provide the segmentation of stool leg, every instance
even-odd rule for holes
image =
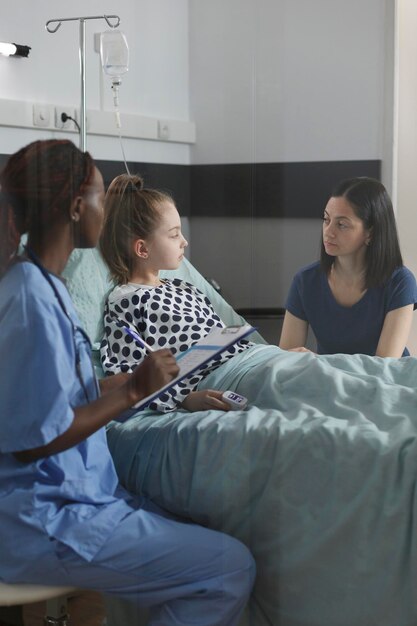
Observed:
[[[67,600],[66,596],[58,596],[60,597],[53,598],[47,601],[46,612],[44,619],[44,626],[69,626],[69,616],[67,610]]]

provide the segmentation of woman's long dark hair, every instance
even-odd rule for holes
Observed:
[[[0,277],[5,271],[10,261],[16,253],[22,233],[38,234],[59,214],[67,211],[75,197],[83,191],[84,186],[89,183],[94,169],[94,162],[89,153],[82,153],[70,140],[44,140],[31,143],[10,157],[0,175],[0,236],[1,240],[0,251]]]
[[[363,221],[365,229],[371,230],[371,238],[366,250],[365,288],[382,286],[391,276],[395,269],[404,265],[400,249],[395,218],[391,200],[383,184],[375,179],[364,177],[358,177],[341,181],[332,191],[331,197],[343,197],[350,205],[359,219]],[[322,269],[328,274],[334,261],[335,257],[327,254],[322,239],[320,260]]]

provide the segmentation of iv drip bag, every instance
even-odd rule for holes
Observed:
[[[100,55],[103,72],[109,76],[113,84],[120,84],[122,75],[128,71],[129,55],[129,51],[127,41],[125,35],[120,31],[116,30],[106,31],[101,33],[100,42]]]

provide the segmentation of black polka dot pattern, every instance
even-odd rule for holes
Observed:
[[[130,372],[146,357],[146,350],[125,331],[126,326],[140,335],[148,345],[155,349],[170,348],[174,355],[183,353],[205,336],[215,326],[224,327],[223,323],[214,311],[208,298],[192,285],[179,279],[170,280],[164,280],[160,287],[139,287],[132,284],[116,287],[110,295],[107,302],[104,317],[105,330],[100,349],[103,368],[106,373]],[[252,345],[244,340],[231,347],[186,379],[159,397],[149,405],[152,410],[165,412],[177,408],[191,391],[195,390],[201,379],[234,355]]]

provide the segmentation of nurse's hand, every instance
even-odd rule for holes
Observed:
[[[162,387],[170,382],[174,377],[178,375],[179,368],[175,359],[172,353],[169,349],[162,349],[149,354],[141,364],[137,366],[131,375],[127,384],[132,401],[131,406],[135,404],[143,398],[158,390]]]
[[[131,374],[121,378],[117,381],[125,384],[115,384],[104,395],[93,401],[74,408],[74,419],[66,431],[44,446],[37,448],[15,452],[15,457],[21,462],[26,463],[55,454],[72,447],[88,437],[116,417],[139,401],[171,381],[180,371],[171,350],[163,349],[150,354]],[[73,409],[69,405],[68,410]]]

